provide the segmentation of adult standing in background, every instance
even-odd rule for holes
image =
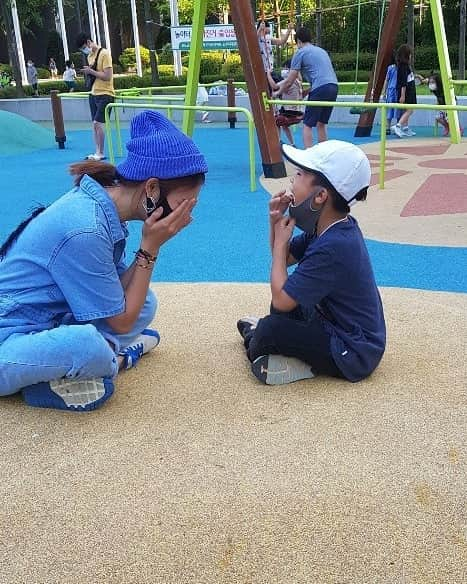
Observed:
[[[297,30],[296,39],[298,48],[292,59],[290,72],[282,88],[283,93],[294,83],[300,72],[304,80],[309,82],[310,88],[308,95],[308,101],[336,101],[338,90],[337,78],[329,54],[323,49],[311,43],[311,32],[303,27]],[[306,107],[303,122],[303,137],[304,147],[309,149],[313,144],[313,127],[317,128],[319,143],[327,140],[327,126],[333,107]]]
[[[27,63],[27,77],[29,85],[32,87],[33,92],[33,97],[39,97],[38,88],[38,73],[33,61],[30,58]]]
[[[95,146],[95,153],[88,155],[87,158],[93,160],[102,160],[105,158],[104,151],[105,133],[104,129],[105,117],[105,109],[108,104],[113,102],[115,98],[115,92],[113,82],[113,72],[112,61],[110,53],[107,49],[100,47],[91,39],[89,34],[85,33],[80,33],[76,41],[77,48],[87,57],[88,65],[83,67],[83,72],[85,75],[87,91],[90,91],[89,102],[93,127],[93,131]]]
[[[288,24],[287,32],[283,34],[280,38],[272,38],[271,33],[271,28],[269,23],[261,19],[257,26],[257,33],[264,70],[266,73],[270,71],[274,68],[274,62],[272,46],[282,46],[286,44],[291,32],[293,28],[293,23]]]
[[[58,69],[55,61],[53,57],[51,57],[49,61],[49,70],[51,74],[51,78],[54,79],[54,80],[58,78]]]

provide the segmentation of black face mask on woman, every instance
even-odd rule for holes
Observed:
[[[146,197],[146,203],[145,207],[148,218],[157,208],[162,207],[163,211],[160,220],[166,217],[173,211],[168,202],[166,197],[161,196],[156,203],[152,197]]]
[[[314,234],[316,230],[321,211],[322,210],[313,208],[313,202],[317,193],[315,192],[298,205],[290,205],[288,210],[289,216],[295,219],[296,225],[298,227],[303,231],[309,234]]]

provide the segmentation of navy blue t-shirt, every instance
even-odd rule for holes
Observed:
[[[305,233],[293,238],[290,244],[290,253],[299,261],[297,266],[284,285],[284,291],[310,313],[316,310],[331,338],[331,350],[334,361],[345,377],[351,381],[357,381],[366,377],[376,368],[384,353],[386,341],[386,333],[383,309],[366,246],[357,221],[349,215],[348,220],[337,223],[319,237],[315,237]]]

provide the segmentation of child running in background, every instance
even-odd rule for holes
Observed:
[[[289,88],[284,91],[282,89],[285,80],[289,74],[290,68],[291,60],[287,60],[284,64],[281,74],[281,80],[277,82],[274,78],[271,71],[267,71],[268,82],[273,92],[273,97],[279,97],[285,100],[293,100],[302,101],[302,85],[300,77],[297,77]],[[294,138],[290,126],[301,122],[303,118],[303,114],[299,106],[291,105],[285,105],[276,111],[275,116],[276,126],[284,131],[291,146],[295,146]]]
[[[417,104],[415,84],[415,77],[410,65],[412,50],[409,45],[405,44],[399,47],[396,54],[397,74],[397,96],[399,104]],[[394,127],[394,133],[400,138],[413,136],[416,134],[409,127],[409,120],[414,110],[404,109],[399,121]]]
[[[397,69],[394,52],[392,55],[391,63],[387,69],[386,76],[382,92],[386,103],[397,103]],[[386,134],[389,135],[392,131],[392,122],[395,117],[396,119],[396,124],[399,117],[399,110],[391,109],[386,109],[387,119],[387,123]]]
[[[65,62],[65,70],[63,74],[63,80],[68,88],[69,92],[73,92],[75,88],[76,82],[76,77],[77,77],[74,65],[70,59]]]

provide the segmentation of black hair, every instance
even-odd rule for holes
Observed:
[[[396,56],[396,61],[397,65],[404,64],[408,64],[409,66],[412,53],[412,49],[410,45],[406,44],[403,44],[398,48]]]
[[[446,103],[443,85],[442,80],[440,74],[432,71],[428,78],[428,84],[430,79],[433,79],[437,86],[436,90],[430,90],[435,96],[439,105],[445,105]]]
[[[92,40],[90,34],[86,32],[81,32],[77,35],[75,43],[78,50],[79,50],[90,40]]]
[[[65,66],[67,67],[71,67],[73,63],[71,60],[67,60],[66,62],[65,60]]]
[[[297,40],[303,43],[311,43],[312,39],[310,30],[304,27],[301,27],[297,30],[296,35],[296,40]]]
[[[30,216],[21,222],[12,233],[11,233],[0,247],[0,262],[5,258],[6,254],[12,245],[17,239],[21,233],[31,221],[41,213],[46,210],[46,207],[40,205],[33,210]]]
[[[348,203],[337,191],[325,175],[317,171],[309,171],[315,178],[314,183],[318,186],[325,188],[330,193],[333,207],[336,211],[343,214],[347,214],[351,211]],[[367,196],[368,187],[365,187],[358,192],[355,197],[355,200],[360,201],[366,200]]]
[[[257,26],[256,27],[258,31],[260,27],[263,22],[264,22],[265,26],[265,28],[270,28],[271,26],[271,25],[268,21],[264,19],[260,19],[257,24]]]

